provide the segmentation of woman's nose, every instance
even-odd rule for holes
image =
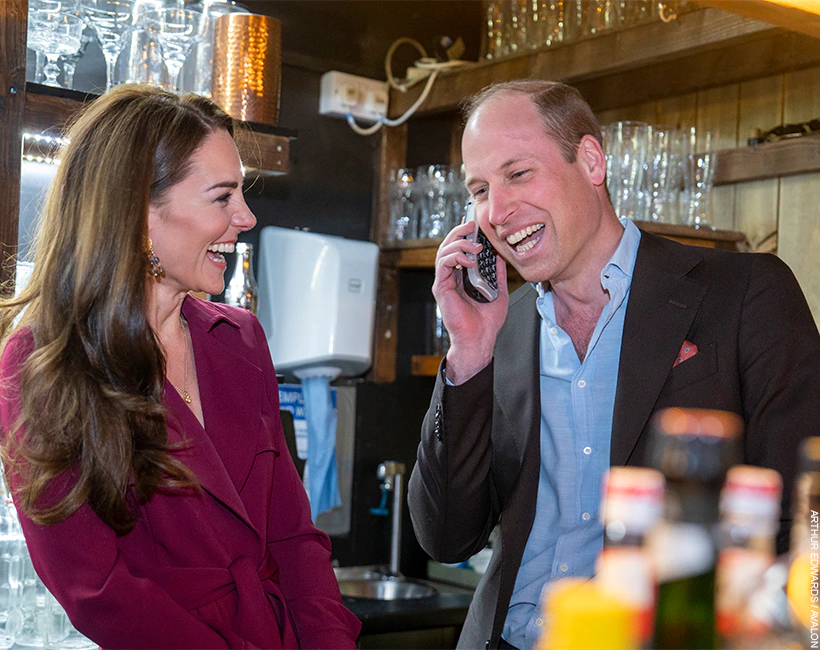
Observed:
[[[247,205],[243,199],[242,204],[233,217],[232,223],[242,231],[251,230],[256,224],[257,220],[255,216]]]

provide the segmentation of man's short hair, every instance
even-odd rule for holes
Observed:
[[[575,162],[578,147],[583,136],[588,135],[593,137],[603,146],[601,126],[591,109],[578,90],[561,82],[537,80],[522,79],[491,84],[466,100],[462,107],[465,123],[479,107],[494,98],[519,94],[529,96],[535,105],[541,117],[545,133],[558,145],[564,159],[569,163]]]

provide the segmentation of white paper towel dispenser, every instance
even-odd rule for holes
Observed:
[[[368,370],[372,362],[372,341],[374,325],[379,248],[376,244],[328,235],[270,226],[260,231],[258,287],[259,291],[258,317],[266,333],[272,357],[277,371],[301,377],[317,374],[334,377],[341,375],[356,376]]]

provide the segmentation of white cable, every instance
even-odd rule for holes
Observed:
[[[392,126],[399,126],[405,123],[415,112],[427,98],[438,75],[443,69],[452,68],[465,64],[465,61],[455,60],[440,62],[426,56],[426,52],[421,44],[411,38],[403,37],[396,40],[389,48],[385,60],[385,70],[388,82],[390,86],[402,92],[407,92],[409,88],[419,82],[423,77],[401,84],[396,81],[392,74],[391,67],[392,56],[399,45],[406,43],[414,45],[423,57],[415,62],[415,67],[430,71],[425,87],[420,96],[402,116],[394,120],[384,117],[379,117],[375,123],[369,127],[360,127],[351,113],[346,114],[346,120],[351,129],[359,135],[366,136],[372,135],[381,129],[383,125]]]
[[[422,58],[426,58],[427,54],[423,46],[416,40],[406,37],[401,37],[392,43],[387,52],[385,59],[385,72],[388,83],[393,87],[402,92],[407,92],[408,89],[417,83],[420,79],[413,80],[404,84],[397,82],[392,73],[392,57],[399,45],[406,43],[413,45],[419,52]]]
[[[395,127],[401,125],[409,119],[427,98],[440,71],[439,69],[433,69],[429,77],[424,89],[419,97],[409,109],[401,116],[394,120],[383,117],[379,117],[377,122],[369,127],[363,128],[357,124],[352,114],[348,113],[346,117],[347,122],[353,131],[358,134],[364,136],[371,135],[375,133],[384,125]]]

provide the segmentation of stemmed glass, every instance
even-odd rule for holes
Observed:
[[[155,34],[161,45],[164,59],[175,90],[179,89],[179,75],[183,64],[194,44],[204,39],[207,31],[208,21],[207,15],[203,12],[189,9],[171,8],[163,8],[148,12],[144,23],[147,29]]]
[[[57,78],[61,70],[57,64],[60,56],[68,56],[78,53],[82,44],[82,33],[85,27],[84,22],[78,16],[58,11],[39,10],[32,12],[29,18],[29,26],[28,45],[34,50],[42,53],[46,56],[48,63],[43,71],[45,75],[44,84],[60,87]]]
[[[110,90],[113,84],[115,65],[123,43],[123,36],[132,26],[132,16],[135,0],[80,0],[82,10],[97,36],[106,61],[106,91]]]
[[[66,4],[73,8],[76,4],[76,0],[46,0],[29,0],[28,12],[30,16],[35,11],[45,10],[58,12],[64,9],[63,5]],[[34,51],[36,56],[35,63],[35,70],[32,78],[34,82],[41,83],[43,76],[43,71],[45,66],[46,58],[43,52],[35,50],[31,45],[31,25],[29,21],[28,27],[27,46]]]

